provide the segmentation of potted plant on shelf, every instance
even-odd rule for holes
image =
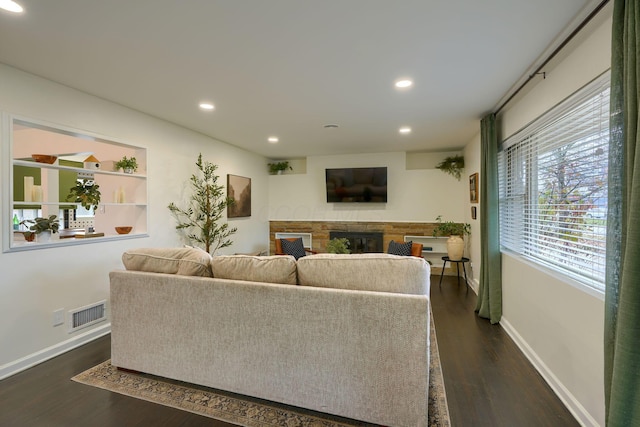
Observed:
[[[39,242],[46,242],[50,240],[53,233],[57,233],[60,225],[56,215],[51,215],[47,218],[37,217],[34,219],[29,219],[23,220],[20,224],[29,226],[30,231],[24,232],[25,239],[28,241],[32,241],[31,237],[35,234]]]
[[[436,219],[437,224],[433,232],[433,236],[437,237],[442,236],[449,236],[447,243],[447,251],[450,261],[458,261],[462,259],[464,252],[464,235],[471,235],[471,226],[467,223],[458,223],[450,221],[443,221],[440,214]]]
[[[289,161],[284,161],[280,162],[268,163],[270,173],[273,174],[282,174],[285,169],[293,170],[293,168],[289,165]]]
[[[436,166],[436,168],[455,177],[458,181],[461,179],[462,170],[464,169],[464,157],[460,155],[448,157],[443,161]]]
[[[122,159],[115,163],[115,169],[122,169],[124,173],[132,174],[137,171],[138,165],[137,161],[135,157],[127,158],[125,155]]]
[[[348,248],[350,244],[348,238],[334,238],[329,241],[326,248],[328,253],[341,254],[348,254],[351,252]]]
[[[83,179],[77,181],[75,186],[70,189],[70,193],[65,200],[69,201],[73,200],[73,201],[81,204],[81,206],[88,210],[92,209],[95,211],[98,207],[101,198],[101,194],[99,190],[99,185],[92,179]]]

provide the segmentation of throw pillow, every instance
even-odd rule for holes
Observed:
[[[388,250],[388,254],[398,255],[403,256],[411,256],[412,241],[407,242],[403,243],[398,243],[392,240],[389,244]]]
[[[140,248],[126,251],[122,256],[122,260],[124,265],[127,270],[194,276],[210,277],[212,276],[210,263],[212,258],[210,254],[201,249],[191,248]]]
[[[292,255],[296,260],[306,255],[306,252],[304,248],[302,238],[299,238],[292,241],[285,239],[281,239],[282,251],[287,255]]]

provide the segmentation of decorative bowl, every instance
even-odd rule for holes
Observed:
[[[41,163],[52,164],[56,161],[57,157],[57,156],[52,155],[38,154],[32,154],[32,158],[37,162]]]
[[[115,229],[118,234],[127,234],[131,231],[133,227],[131,226],[116,226]]]

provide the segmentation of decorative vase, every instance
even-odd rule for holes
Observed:
[[[462,259],[464,251],[464,240],[462,237],[455,235],[451,235],[447,241],[447,250],[448,256],[451,261],[458,261]]]
[[[37,241],[40,242],[47,242],[51,241],[51,236],[52,236],[50,231],[43,231],[37,234]]]

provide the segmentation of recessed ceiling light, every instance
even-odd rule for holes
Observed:
[[[213,104],[208,102],[201,102],[199,105],[200,109],[208,111],[214,110],[214,108],[215,108]]]
[[[400,79],[395,82],[395,87],[398,88],[408,88],[412,86],[413,85],[413,81],[409,79]]]
[[[268,142],[273,143],[275,143],[279,142],[279,138],[273,136],[268,138]]]
[[[0,0],[0,8],[6,10],[10,12],[19,13],[23,12],[24,8],[14,1],[10,0]]]
[[[404,126],[406,127],[400,127],[399,132],[402,134],[406,134],[411,133],[411,130],[413,130],[409,127]]]

